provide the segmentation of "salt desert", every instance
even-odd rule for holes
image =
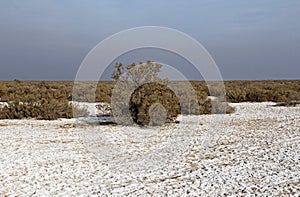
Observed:
[[[225,115],[201,115],[199,123],[194,116],[182,116],[178,119],[187,120],[186,129],[199,128],[188,144],[184,144],[186,149],[175,159],[164,157],[168,164],[138,171],[133,166],[127,165],[128,168],[117,168],[122,160],[124,164],[135,155],[142,154],[147,148],[147,141],[140,147],[139,142],[122,138],[123,134],[135,128],[108,125],[104,126],[84,124],[80,124],[74,119],[62,119],[54,121],[20,120],[0,120],[0,196],[7,196],[127,196],[186,196],[245,195],[254,194],[268,196],[300,196],[300,107],[272,107],[275,103],[266,102],[262,103],[236,103],[231,105],[236,107],[236,113]],[[89,144],[85,142],[83,133],[89,133],[100,127],[111,136],[107,138],[124,150],[118,157],[98,157],[89,150]],[[200,141],[203,132],[215,129],[211,120],[219,116],[224,116],[224,127],[218,134],[214,142],[208,146],[203,146]],[[162,128],[154,129],[148,128],[144,130],[150,132],[159,131],[158,139],[152,136],[152,142],[160,143],[165,138],[172,138],[172,131],[175,131],[176,125],[168,125]],[[104,158],[111,158],[106,162]],[[128,155],[122,154],[127,151]],[[154,148],[159,146],[148,146]]]

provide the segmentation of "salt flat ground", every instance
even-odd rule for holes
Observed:
[[[33,120],[0,120],[0,196],[138,196],[188,196],[245,195],[254,194],[270,196],[300,196],[300,107],[271,107],[272,103],[239,103],[234,105],[237,109],[234,114],[226,115],[209,115],[201,116],[199,121],[193,116],[183,116],[179,118],[186,123],[181,125],[186,131],[194,129],[193,135],[185,136],[176,125],[168,125],[162,128],[146,128],[143,135],[133,127],[87,125],[74,120],[41,121]],[[218,129],[211,143],[204,146],[201,140],[204,133]],[[225,119],[221,129],[210,121],[220,116]],[[102,135],[93,138],[88,134],[96,131]],[[157,156],[166,150],[171,154],[162,154],[162,158]],[[171,140],[175,136],[183,141]],[[158,146],[168,141],[173,143],[167,143],[163,146]],[[140,140],[141,135],[146,139]],[[183,134],[180,138],[176,134]],[[165,163],[159,163],[164,159]]]

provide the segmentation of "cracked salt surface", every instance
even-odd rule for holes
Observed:
[[[238,195],[256,194],[267,196],[300,196],[300,107],[271,107],[272,103],[239,103],[234,105],[237,109],[236,113],[223,116],[224,120],[223,129],[219,131],[216,142],[205,148],[201,144],[201,134],[214,128],[210,123],[213,118],[219,115],[207,115],[199,117],[201,124],[196,123],[198,119],[193,116],[182,116],[180,120],[188,120],[187,129],[200,128],[195,133],[195,137],[185,146],[185,150],[177,159],[171,158],[164,158],[170,163],[166,166],[156,168],[152,166],[148,169],[143,171],[130,173],[121,168],[119,172],[115,169],[120,165],[113,165],[125,159],[129,159],[148,148],[152,150],[159,148],[159,144],[170,137],[176,125],[169,125],[161,129],[159,135],[154,135],[147,141],[153,144],[141,144],[133,134],[129,141],[130,127],[110,126],[101,126],[109,141],[108,145],[120,144],[124,151],[131,153],[131,155],[120,154],[120,158],[113,158],[109,161],[103,161],[86,149],[87,144],[77,132],[91,132],[95,126],[77,125],[75,120],[40,121],[32,120],[0,120],[0,196],[10,195],[15,196],[129,196],[193,196]],[[147,128],[150,133],[156,133]]]

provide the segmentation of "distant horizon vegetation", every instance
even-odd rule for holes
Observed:
[[[72,96],[74,81],[22,81],[16,80],[14,81],[0,81],[0,102],[9,102],[13,106],[9,108],[5,107],[0,110],[0,119],[12,119],[33,118],[51,120],[59,118],[73,118],[72,107],[68,103],[72,100]],[[300,101],[300,80],[271,80],[249,81],[245,80],[243,81],[224,81],[227,102],[237,103],[240,102],[259,102],[270,101],[279,103],[280,102]],[[94,102],[102,102],[111,103],[111,97],[115,82],[111,81],[99,81],[95,93],[96,96]],[[209,92],[205,81],[190,81],[195,91],[199,104],[207,105],[206,100],[209,95]],[[83,94],[78,98],[78,101],[83,102],[92,102],[85,98],[85,92],[90,90],[86,87],[93,87],[93,83],[89,86],[84,85],[79,91]],[[180,88],[180,82],[173,82],[178,84],[178,88]],[[210,112],[203,110],[204,114]],[[27,105],[23,105],[19,103],[27,103]],[[83,109],[82,113],[85,113]]]

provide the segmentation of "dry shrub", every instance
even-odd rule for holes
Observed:
[[[69,102],[59,102],[56,100],[52,100],[50,101],[42,103],[44,104],[38,103],[26,103],[24,104],[19,102],[15,102],[9,103],[9,104],[8,108],[7,106],[2,109],[1,110],[0,119],[18,119],[31,118],[35,118],[39,120],[55,120],[59,118],[71,118],[73,117],[72,106],[67,103]],[[82,108],[74,108],[79,111],[76,113],[83,115],[83,116],[87,114],[88,114],[87,110]]]
[[[4,108],[0,111],[0,119],[9,118],[15,118],[30,117],[42,119],[50,119],[72,117],[71,107],[67,103],[72,99],[73,87],[74,82],[68,81],[0,81],[0,102],[14,102],[10,109]],[[225,81],[226,93],[227,102],[255,102],[268,101],[279,102],[300,101],[300,80],[280,80],[270,81]],[[211,113],[210,108],[211,104],[206,99],[209,94],[205,81],[190,81],[195,91],[198,100],[197,101],[190,98],[186,103],[181,103],[181,105],[192,106],[200,105],[200,114]],[[100,81],[96,89],[96,96],[94,100],[97,102],[105,102],[110,103],[111,99],[112,89],[114,88],[115,82],[111,81]],[[86,96],[94,85],[94,82],[85,82],[89,85],[83,84],[79,90],[78,95],[78,101],[95,102],[92,100],[88,101],[88,97]],[[169,83],[175,83],[179,90],[180,90],[182,82],[177,81]],[[180,113],[191,114],[196,113],[196,111],[188,110]],[[28,103],[27,105],[19,105],[19,102]],[[34,105],[36,103],[44,103],[40,106]],[[227,111],[232,108],[227,107]]]
[[[131,97],[129,107],[130,112],[134,122],[140,125],[149,125],[152,118],[152,125],[159,125],[166,122],[173,122],[174,120],[180,112],[180,106],[177,98],[174,92],[170,90],[167,86],[157,83],[146,83],[135,90]]]
[[[231,106],[226,102],[221,102],[217,100],[214,100],[208,99],[201,103],[200,104],[200,113],[203,114],[224,114],[224,113],[228,114],[233,113],[235,112],[235,108]]]
[[[286,102],[280,102],[275,105],[276,106],[292,107],[295,107],[300,105],[300,101],[290,101]]]
[[[300,101],[300,80],[278,80],[274,81],[270,80],[268,81],[225,81],[226,90],[227,96],[227,100],[230,102],[261,102],[265,101],[282,102],[287,102],[292,100],[296,100]]]
[[[179,103],[179,100],[173,91],[166,86],[161,84],[153,83],[147,83],[140,87],[135,90],[131,97],[129,110],[133,119],[135,123],[142,125],[159,125],[163,122],[174,122],[178,114],[196,115],[203,114],[217,114],[232,113],[236,110],[233,107],[229,106],[227,102],[223,102],[216,100],[206,99],[200,102],[195,100],[192,98],[185,98],[183,103]],[[153,118],[156,121],[152,121]]]

